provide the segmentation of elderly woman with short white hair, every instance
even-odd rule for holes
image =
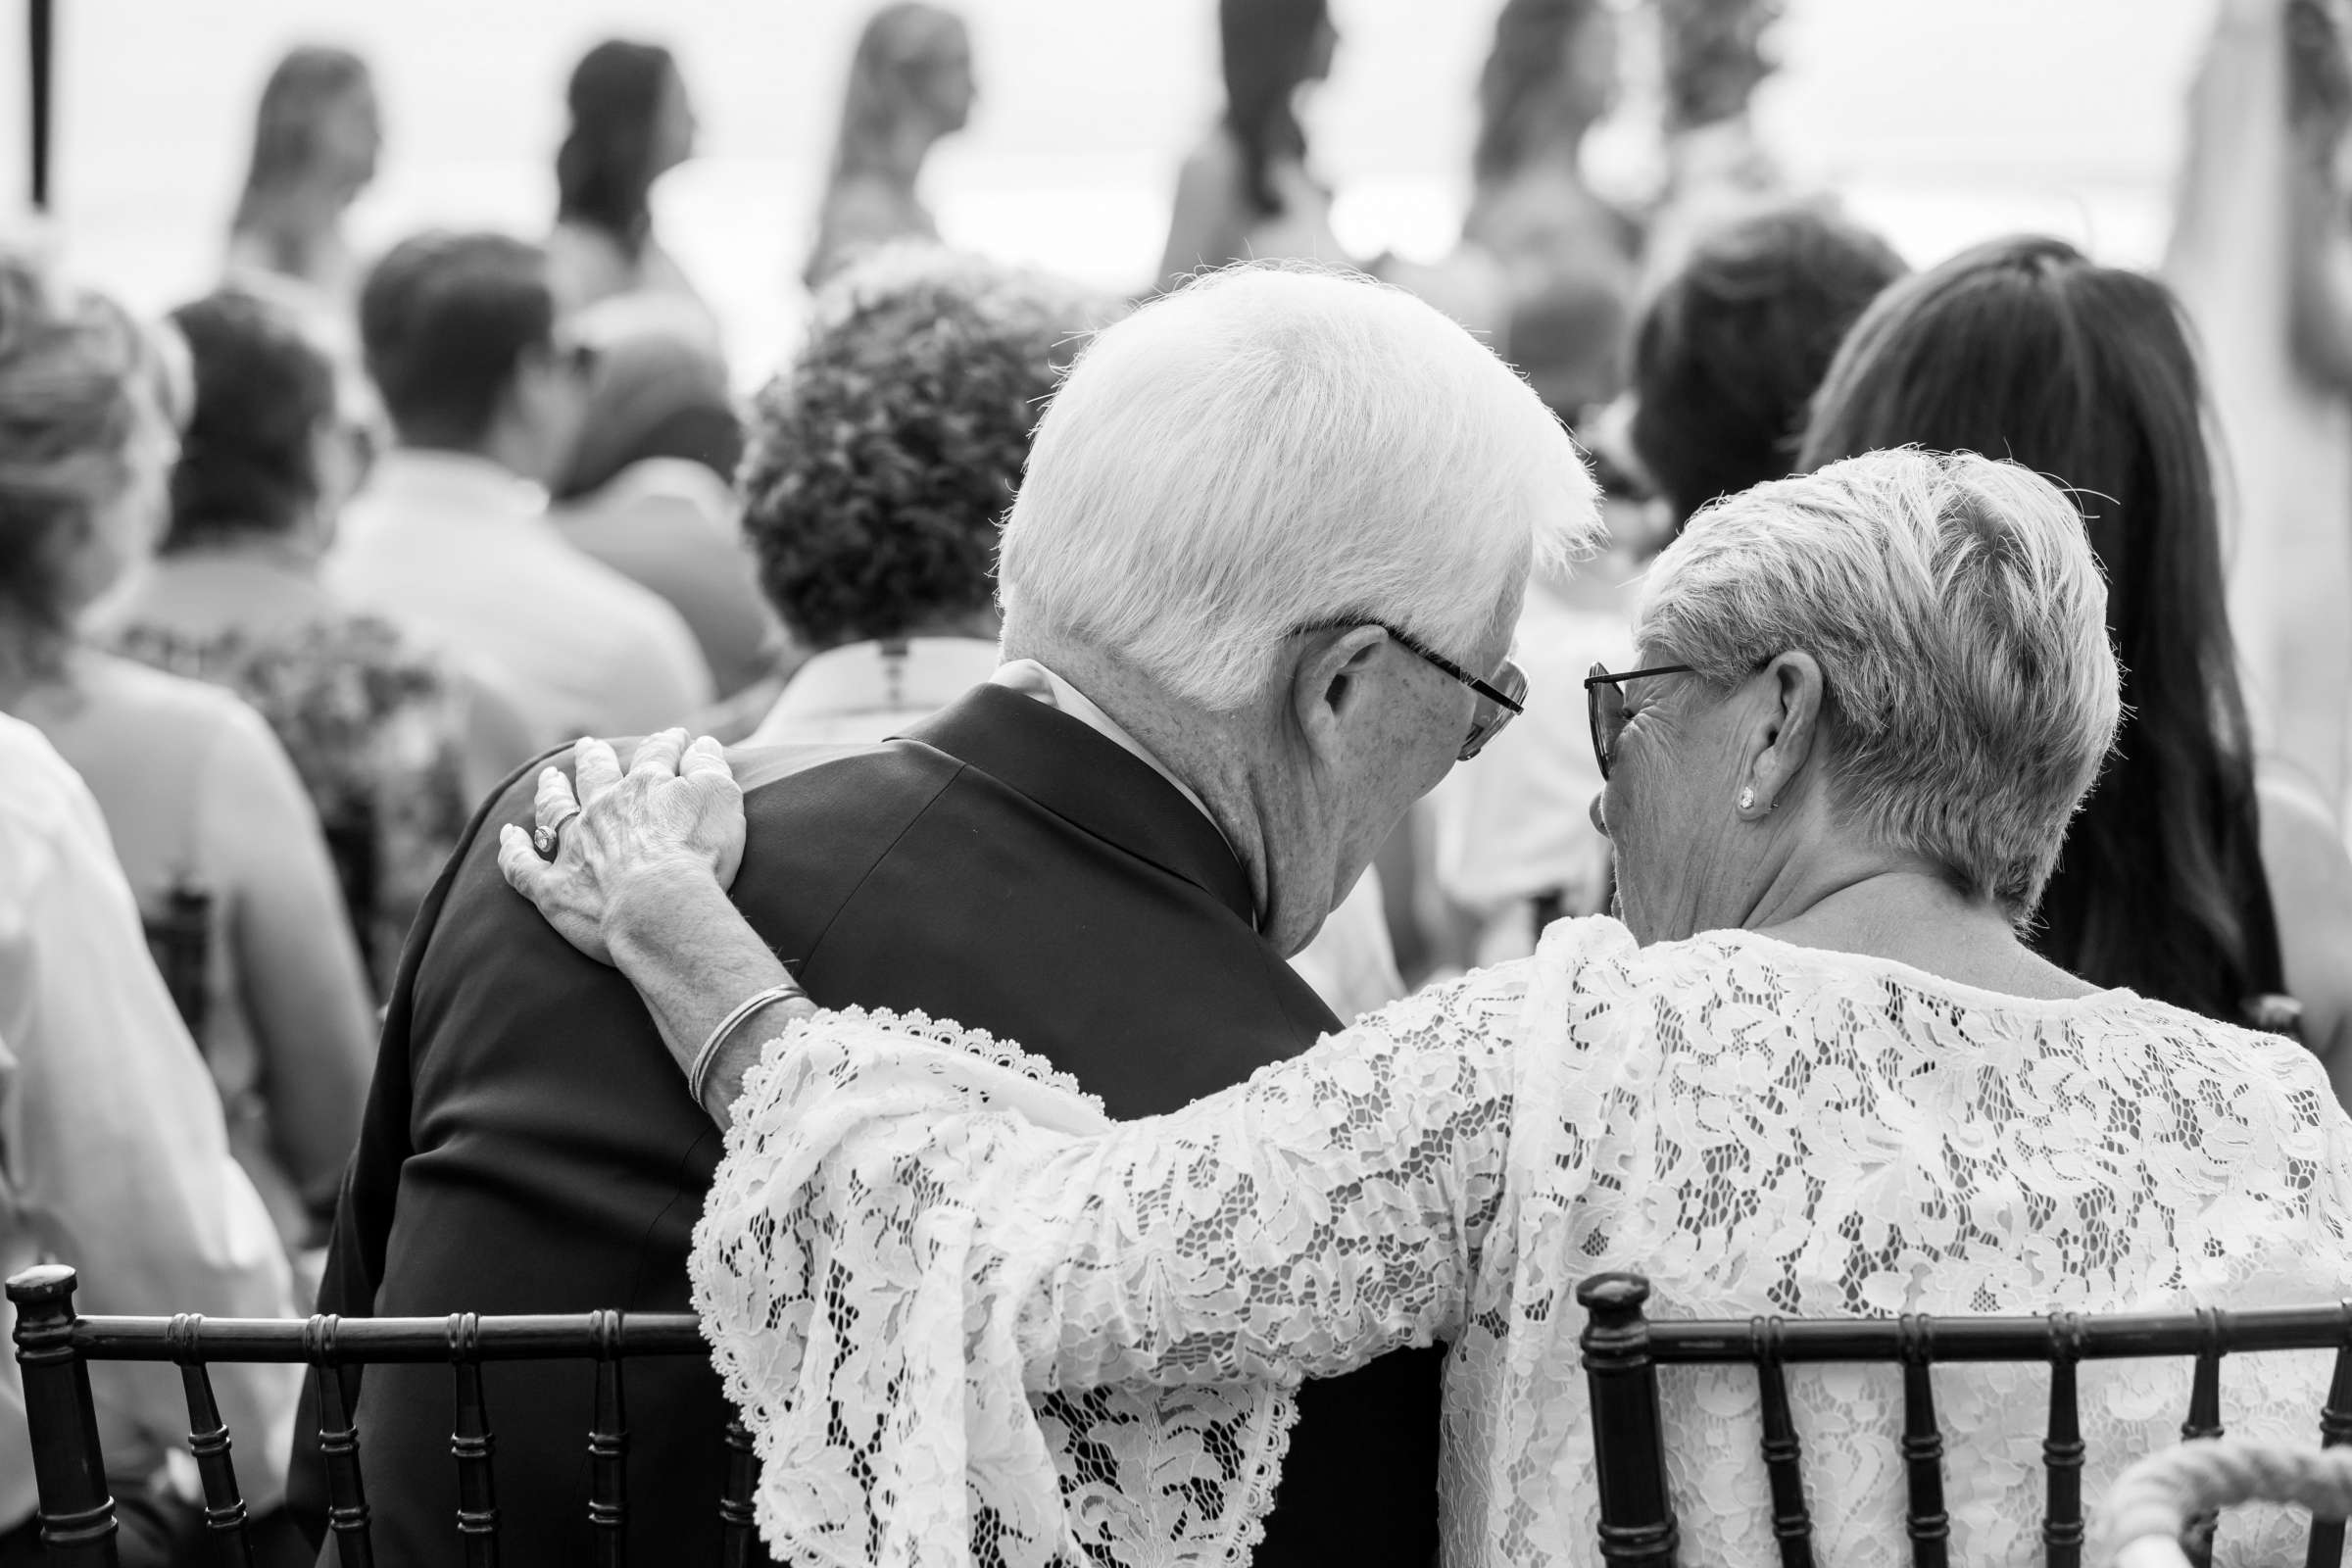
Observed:
[[[1446,1562],[1551,1563],[1586,1553],[1598,1502],[1571,1286],[1605,1269],[1645,1273],[1660,1316],[2137,1309],[2339,1298],[2352,1288],[2352,1128],[2302,1050],[2121,991],[2097,992],[2034,955],[2017,935],[2110,744],[2120,710],[2100,576],[2068,500],[2027,469],[1979,458],[1896,450],[1758,488],[1707,511],[1657,563],[1637,624],[1640,665],[1588,682],[1624,916],[1559,922],[1534,956],[1427,992],[1176,1115],[1116,1124],[1002,1045],[930,1020],[822,1011],[805,1000],[733,1099],[705,1102],[732,1130],[694,1255],[698,1306],[763,1458],[759,1519],[779,1554],[850,1550],[896,1562],[961,1560],[977,1519],[1005,1563],[1052,1562],[1102,1522],[1066,1517],[1056,1477],[1103,1460],[1031,1413],[1025,1391],[1113,1388],[1147,1412],[1113,1437],[1139,1549],[1244,1550],[1279,1469],[1290,1388],[1407,1344],[1446,1343]],[[756,956],[716,878],[740,841],[731,781],[715,749],[672,733],[621,773],[610,754],[582,758],[586,816],[548,865],[514,833],[503,863],[543,909],[591,909],[614,954],[643,920]],[[1898,1368],[1792,1369],[1821,1554],[1853,1565],[1903,1558]],[[1987,1563],[2038,1556],[2040,1373],[1974,1365],[1938,1371],[1955,1556]],[[1704,1369],[1666,1383],[1666,1435],[1691,1560],[1764,1562],[1774,1551],[1752,1377]],[[2127,1361],[2082,1369],[2091,1496],[2132,1456],[2173,1439],[2186,1367]],[[2233,1435],[2301,1438],[2325,1366],[2272,1355],[2231,1373]],[[673,1041],[704,1042],[741,1000],[641,956],[622,963]],[[2223,1531],[2223,1555],[2282,1561],[2300,1539],[2283,1515],[2244,1510]]]

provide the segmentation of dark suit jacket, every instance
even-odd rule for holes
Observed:
[[[1254,928],[1245,872],[1211,823],[1152,769],[1075,719],[1006,689],[981,687],[899,742],[850,752],[742,755],[750,842],[732,898],[820,1002],[918,1009],[1018,1041],[1072,1073],[1120,1118],[1167,1112],[1303,1050],[1336,1020]],[[573,952],[500,876],[495,827],[531,819],[529,769],[486,808],[419,917],[393,997],[366,1121],[338,1216],[320,1310],[354,1314],[686,1309],[686,1254],[721,1146],[625,980]],[[1435,1553],[1440,1354],[1401,1351],[1347,1378],[1308,1385],[1259,1562],[1427,1566]],[[508,1568],[584,1561],[590,1378],[580,1364],[515,1363],[485,1368]],[[631,1555],[644,1562],[714,1561],[724,1400],[707,1361],[632,1362],[627,1375]],[[357,1410],[380,1561],[457,1561],[450,1373],[436,1367],[368,1368]],[[297,1437],[292,1501],[322,1532],[324,1496],[313,1437]]]

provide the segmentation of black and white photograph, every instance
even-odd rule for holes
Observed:
[[[0,28],[0,1568],[2339,1568],[2352,1481],[2352,0],[8,0]]]

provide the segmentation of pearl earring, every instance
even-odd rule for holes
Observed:
[[[1753,787],[1743,787],[1739,795],[1738,808],[1743,811],[1752,809],[1755,803]]]

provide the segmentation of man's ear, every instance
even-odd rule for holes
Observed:
[[[1390,638],[1388,632],[1374,625],[1302,633],[1291,666],[1289,688],[1292,716],[1312,751],[1325,754],[1339,748],[1344,730],[1372,699],[1372,667]]]
[[[1821,742],[1826,677],[1817,660],[1809,653],[1791,650],[1775,658],[1762,673],[1770,704],[1751,732],[1743,784],[1753,788],[1758,811],[1775,808]]]

